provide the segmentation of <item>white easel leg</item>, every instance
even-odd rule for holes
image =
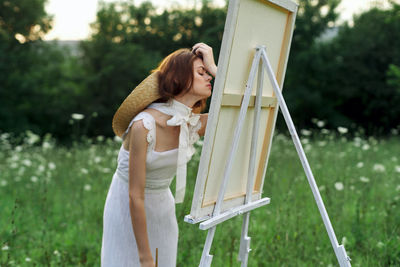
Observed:
[[[272,84],[272,86],[277,97],[278,101],[280,107],[292,138],[301,161],[303,168],[305,172],[312,191],[319,210],[322,218],[330,239],[331,243],[336,255],[338,261],[341,267],[350,267],[350,259],[347,255],[343,245],[339,246],[332,226],[324,205],[310,167],[295,128],[292,120],[283,97],[269,61],[266,52],[264,48],[262,51],[262,59],[268,75]]]
[[[216,228],[216,226],[215,226],[208,230],[206,241],[203,250],[201,260],[199,266],[200,267],[207,267],[211,266],[212,258],[213,256],[209,254],[212,243]]]
[[[219,191],[217,200],[213,212],[213,216],[219,216],[222,205],[228,180],[231,172],[234,159],[239,143],[239,141],[248,107],[254,80],[257,68],[257,64],[259,64],[261,57],[261,50],[257,47],[256,53],[253,59],[248,82],[247,82],[243,100],[238,119],[235,129],[232,144],[228,158],[226,164],[223,179]],[[200,263],[200,267],[207,267],[211,265],[212,256],[209,253],[215,232],[216,226],[213,226],[208,232],[205,245],[203,249],[202,257]]]
[[[255,103],[254,110],[254,114],[252,134],[252,139],[251,143],[249,164],[248,171],[248,181],[246,191],[245,205],[252,201],[252,196],[254,185],[254,172],[256,160],[257,145],[259,128],[259,124],[261,108],[261,104],[264,74],[264,70],[262,66],[263,62],[261,59],[259,62],[257,87]],[[243,217],[243,221],[242,230],[241,236],[240,249],[238,257],[241,262],[241,267],[246,267],[248,262],[248,257],[250,250],[250,243],[251,239],[248,235],[248,231],[250,215],[250,212],[246,212]],[[261,46],[256,48],[256,52],[266,47]]]

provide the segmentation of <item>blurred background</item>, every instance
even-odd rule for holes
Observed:
[[[227,8],[226,1],[220,1],[120,1],[0,0],[0,131],[17,135],[29,130],[40,136],[50,134],[62,142],[70,140],[73,135],[94,137],[99,135],[112,136],[111,122],[112,116],[124,98],[158,63],[164,56],[181,47],[191,47],[194,43],[202,41],[212,46],[217,62],[219,54]],[[312,119],[323,120],[327,129],[335,129],[340,126],[353,130],[361,131],[367,135],[386,135],[398,133],[400,120],[400,105],[395,104],[400,100],[400,25],[398,1],[315,0],[311,1],[299,1],[300,7],[297,17],[284,88],[284,94],[296,125],[301,128],[312,128],[316,126]]]
[[[0,0],[0,266],[99,266],[102,237],[102,212],[114,170],[121,140],[114,137],[111,126],[112,116],[122,101],[157,65],[161,59],[176,49],[203,42],[213,47],[214,57],[218,61],[228,3],[223,0],[140,1],[56,0]],[[299,6],[283,91],[285,98],[340,244],[344,244],[354,266],[400,266],[400,141],[400,0],[297,0]],[[249,234],[252,238],[249,266],[337,266],[337,262],[299,160],[282,118],[279,115],[264,185],[264,196],[271,197],[271,204],[252,212]],[[184,216],[189,213],[202,143],[198,141],[197,150],[188,167],[188,179],[185,202],[175,207],[180,231],[177,266],[198,266],[206,233],[182,221]],[[240,242],[241,216],[228,221],[217,231],[212,249],[213,266],[240,266],[236,260]]]

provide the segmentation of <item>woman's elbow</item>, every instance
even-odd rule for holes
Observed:
[[[140,204],[144,203],[144,194],[139,194],[134,192],[130,192],[129,194],[129,198],[130,204]]]

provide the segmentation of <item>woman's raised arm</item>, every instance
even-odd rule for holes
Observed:
[[[207,71],[214,77],[216,76],[217,71],[217,67],[214,61],[213,52],[212,48],[206,44],[204,43],[196,43],[192,48],[192,52],[196,54],[196,55],[201,54],[203,58],[203,62]]]
[[[138,249],[140,261],[142,267],[147,266],[154,267],[154,261],[151,252],[148,237],[147,230],[146,215],[144,203],[145,194],[146,170],[147,140],[147,135],[148,131],[144,126],[141,120],[133,123],[129,135],[129,203],[132,225]]]

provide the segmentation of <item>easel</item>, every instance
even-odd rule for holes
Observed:
[[[256,208],[270,203],[270,198],[265,198],[255,201],[251,200],[254,183],[254,172],[257,142],[257,135],[259,128],[259,122],[263,84],[263,74],[265,69],[272,84],[273,89],[277,99],[302,164],[329,237],[338,261],[341,267],[351,267],[350,260],[343,245],[339,245],[324,205],[307,159],[301,144],[292,120],[269,61],[267,55],[265,46],[257,46],[251,67],[250,72],[233,138],[232,144],[225,168],[223,178],[213,213],[211,218],[201,223],[199,228],[203,230],[209,229],[205,243],[199,267],[207,267],[211,266],[213,256],[209,254],[217,225],[233,217],[244,213],[239,254],[239,258],[242,267],[247,266],[248,256],[250,249],[250,238],[248,235],[248,231],[250,211]],[[247,188],[246,192],[245,203],[241,206],[232,209],[220,214],[222,204],[232,167],[234,156],[237,150],[242,129],[248,107],[252,89],[257,69],[259,70],[258,75],[258,80],[255,104],[255,108],[249,164]]]

